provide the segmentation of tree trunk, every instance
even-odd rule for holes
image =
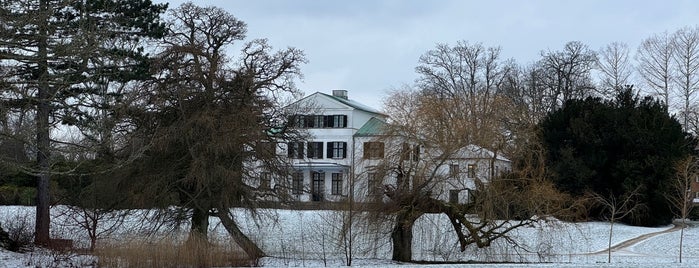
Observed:
[[[682,263],[682,259],[683,243],[684,228],[686,227],[686,217],[683,217],[682,222],[681,230],[680,234],[679,247],[679,263]]]
[[[47,0],[42,0],[40,3],[40,11],[39,13],[42,18],[38,39],[38,56],[39,60],[38,69],[39,76],[38,81],[38,99],[36,119],[37,158],[37,162],[39,173],[37,180],[36,216],[35,223],[35,244],[45,246],[49,245],[50,237],[49,232],[50,224],[49,201],[50,193],[49,195],[50,165],[49,161],[50,139],[49,118],[50,114],[49,97],[50,99],[48,77],[47,28],[47,20],[48,4]]]
[[[392,260],[396,261],[407,262],[412,261],[412,232],[415,219],[410,218],[407,214],[407,212],[402,212],[397,215],[395,224],[391,233],[391,237],[393,246]]]
[[[203,209],[197,206],[194,207],[192,216],[191,221],[191,228],[189,236],[189,240],[196,238],[200,239],[204,241],[208,241],[209,214],[209,209]]]
[[[90,252],[94,252],[96,245],[97,238],[98,232],[99,216],[97,210],[98,209],[93,210],[85,209],[87,210],[82,210],[84,214],[86,219],[86,223],[89,239],[90,237]]]
[[[240,230],[234,220],[230,217],[228,209],[221,209],[219,208],[216,215],[220,218],[221,222],[224,227],[228,232],[236,243],[243,249],[250,258],[254,259],[258,259],[267,255],[264,252]]]
[[[613,233],[613,228],[615,220],[613,217],[612,217],[610,221],[610,228],[608,242],[608,263],[611,263],[611,254],[612,250],[611,246]]]

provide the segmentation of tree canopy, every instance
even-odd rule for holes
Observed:
[[[52,171],[52,155],[58,147],[81,148],[64,140],[59,143],[52,131],[61,127],[61,123],[81,127],[81,132],[98,143],[109,144],[110,136],[104,127],[96,131],[93,126],[106,124],[107,112],[115,103],[120,90],[127,82],[148,78],[149,61],[144,46],[144,40],[161,37],[165,27],[159,22],[159,16],[166,8],[167,4],[154,4],[149,0],[62,1],[48,0],[27,0],[15,1],[1,0],[0,5],[0,71],[0,98],[4,123],[0,129],[8,140],[21,141],[23,147],[31,148],[35,154],[36,166],[25,165],[23,171],[37,176],[37,190],[36,243],[44,245],[49,244],[49,182]],[[28,127],[28,118],[33,116],[34,126]],[[29,128],[31,133],[23,132],[22,128]],[[9,127],[7,121],[16,123]]]
[[[619,91],[615,99],[606,101],[592,97],[567,101],[562,108],[549,114],[541,123],[541,139],[547,149],[546,162],[550,173],[550,177],[560,190],[578,196],[594,193],[605,196],[620,198],[638,187],[639,193],[636,201],[645,208],[621,220],[627,223],[648,226],[654,226],[670,223],[673,214],[664,194],[671,190],[670,185],[674,172],[674,163],[691,153],[695,141],[683,131],[680,123],[673,117],[667,114],[665,104],[650,97],[640,98],[633,95],[632,87],[628,86]],[[601,212],[593,209],[591,216],[599,218]]]
[[[188,2],[169,12],[168,29],[162,44],[163,50],[157,55],[154,67],[157,72],[156,78],[144,92],[145,106],[134,107],[132,115],[136,126],[133,139],[150,143],[139,162],[131,166],[131,175],[121,184],[128,189],[134,189],[134,199],[140,199],[148,205],[168,206],[178,204],[176,222],[191,220],[190,238],[206,239],[209,226],[209,216],[217,216],[236,242],[253,258],[263,256],[264,252],[239,230],[230,209],[234,207],[255,208],[263,195],[283,198],[284,190],[259,187],[260,172],[272,173],[280,186],[290,169],[287,159],[276,154],[276,142],[297,139],[296,131],[285,127],[288,116],[283,106],[284,97],[297,93],[293,80],[300,76],[300,67],[305,61],[303,51],[293,48],[275,51],[263,40],[253,40],[244,44],[239,57],[228,57],[225,52],[226,48],[245,38],[246,24],[220,8],[195,6]]]

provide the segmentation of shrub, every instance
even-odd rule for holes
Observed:
[[[20,252],[28,250],[33,244],[34,237],[33,234],[34,233],[32,220],[28,215],[24,214],[22,215],[18,214],[8,219],[1,225],[4,229],[7,234],[9,241],[5,248],[11,251]]]
[[[35,202],[36,189],[32,187],[21,186],[11,185],[4,185],[0,187],[0,205],[14,205],[33,206]]]

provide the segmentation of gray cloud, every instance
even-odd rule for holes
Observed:
[[[454,43],[459,40],[466,40],[473,43],[480,42],[487,46],[501,46],[503,58],[513,58],[522,65],[537,60],[540,50],[558,50],[568,41],[579,40],[596,49],[615,41],[627,42],[633,51],[641,40],[657,32],[672,31],[683,26],[694,25],[699,17],[699,4],[694,1],[606,1],[602,0],[584,1],[518,1],[514,0],[474,1],[361,0],[357,1],[271,0],[254,1],[244,0],[226,1],[194,1],[200,5],[213,5],[223,8],[248,24],[248,37],[253,38],[268,38],[277,49],[292,46],[304,50],[310,62],[303,69],[306,78],[298,85],[309,94],[315,91],[327,92],[335,87],[349,90],[350,97],[377,108],[386,91],[413,82],[416,77],[414,71],[419,56],[439,43]],[[178,6],[182,1],[169,1],[172,8]]]

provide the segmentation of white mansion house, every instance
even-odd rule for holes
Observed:
[[[368,197],[380,195],[380,185],[387,183],[387,179],[380,178],[372,170],[372,166],[382,159],[391,146],[396,146],[379,141],[378,137],[389,116],[377,110],[349,99],[346,90],[333,90],[331,95],[319,92],[314,93],[292,104],[297,107],[311,107],[309,114],[297,115],[295,121],[296,126],[307,130],[309,135],[305,142],[290,142],[280,147],[281,154],[291,158],[294,171],[291,180],[291,193],[297,201],[306,202],[336,201],[347,200],[353,193],[353,199],[359,202],[366,201]],[[433,193],[441,199],[453,202],[467,202],[469,189],[474,189],[474,178],[489,178],[489,174],[494,174],[510,169],[510,161],[501,157],[493,158],[493,153],[476,146],[470,146],[459,151],[453,159],[449,159],[440,170],[454,175],[450,180],[439,185]],[[419,148],[411,148],[412,153],[429,155],[429,150]]]

